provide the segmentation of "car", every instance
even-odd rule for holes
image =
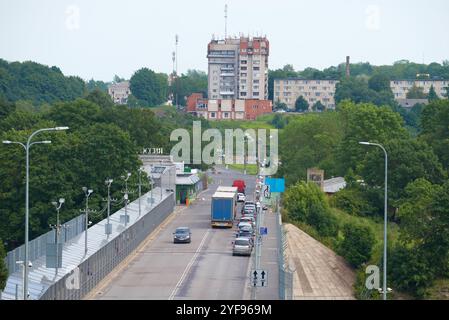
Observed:
[[[254,229],[255,227],[255,220],[254,216],[250,216],[249,215],[241,217],[239,223],[244,222],[251,223]]]
[[[237,196],[237,202],[245,202],[246,197],[245,194],[241,193],[238,193]]]
[[[268,208],[265,204],[262,208],[264,211],[267,210],[268,210]]]
[[[254,233],[251,231],[250,231],[241,230],[236,233],[236,238],[246,238],[250,239],[251,246],[252,245],[254,245]]]
[[[190,243],[191,241],[191,233],[190,228],[186,227],[178,227],[173,234],[173,242],[176,243]]]
[[[255,202],[251,201],[245,201],[244,205],[246,206],[247,205],[255,205]]]
[[[237,227],[238,227],[239,232],[242,231],[246,231],[250,232],[254,234],[254,229],[252,223],[248,222],[239,222]]]
[[[232,252],[233,256],[237,255],[241,255],[250,256],[252,251],[253,246],[250,239],[246,238],[237,238],[233,243],[233,250]]]

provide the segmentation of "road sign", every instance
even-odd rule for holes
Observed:
[[[267,287],[268,281],[268,274],[266,270],[260,269],[253,270],[251,272],[250,276],[251,278],[251,285],[255,287]]]
[[[260,235],[266,235],[268,234],[267,227],[260,227],[260,233],[259,231]]]
[[[264,185],[263,188],[263,194],[264,198],[265,198],[269,199],[271,196],[271,189],[269,185]]]
[[[284,192],[285,190],[285,179],[283,178],[266,178],[265,180],[265,184],[270,186],[270,191],[273,192]]]

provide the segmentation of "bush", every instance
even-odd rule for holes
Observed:
[[[349,188],[338,191],[333,197],[332,202],[333,206],[346,212],[352,215],[364,215],[369,214],[375,210],[372,207],[364,197],[361,191],[357,189],[353,188]]]
[[[336,218],[330,213],[329,209],[319,205],[313,204],[310,209],[310,211],[307,219],[307,223],[314,227],[317,231],[320,236],[329,237],[336,237],[338,233],[338,223]]]
[[[344,238],[339,244],[337,248],[338,253],[342,256],[354,267],[358,267],[360,266],[371,258],[372,250],[373,246],[375,242],[375,236],[373,232],[370,227],[358,225],[353,223],[346,223],[343,228],[343,234]]]
[[[0,238],[0,291],[1,291],[5,288],[7,279],[8,277],[8,271],[4,262],[6,255],[2,240]]]
[[[400,244],[395,246],[389,256],[388,267],[388,274],[395,289],[404,291],[421,298],[425,296],[426,289],[432,285],[434,278],[434,273],[429,263],[420,252],[421,250],[414,248],[408,248]]]

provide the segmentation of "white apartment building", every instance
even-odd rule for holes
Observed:
[[[257,99],[264,100],[268,98],[268,66],[269,44],[268,40],[264,37],[242,37],[238,38],[228,38],[224,40],[212,40],[208,45],[208,95],[209,99]]]
[[[390,85],[395,99],[406,99],[406,95],[409,90],[414,86],[422,88],[424,93],[428,94],[431,86],[433,85],[434,89],[439,98],[444,98],[447,92],[446,89],[449,85],[449,80],[395,80],[390,82]]]
[[[123,82],[115,83],[108,86],[108,92],[112,99],[114,103],[119,104],[126,104],[128,100],[128,97],[131,93],[130,88],[129,81],[125,81]]]
[[[336,84],[340,81],[336,80],[313,80],[297,78],[289,78],[287,79],[274,79],[274,102],[279,102],[284,103],[291,109],[295,109],[295,103],[298,97],[303,96],[308,103],[310,109],[318,100],[328,109],[335,109],[335,102],[334,97]]]

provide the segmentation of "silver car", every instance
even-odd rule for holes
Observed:
[[[238,237],[233,243],[233,256],[237,255],[241,255],[250,256],[252,251],[252,244],[250,239],[245,237]]]

